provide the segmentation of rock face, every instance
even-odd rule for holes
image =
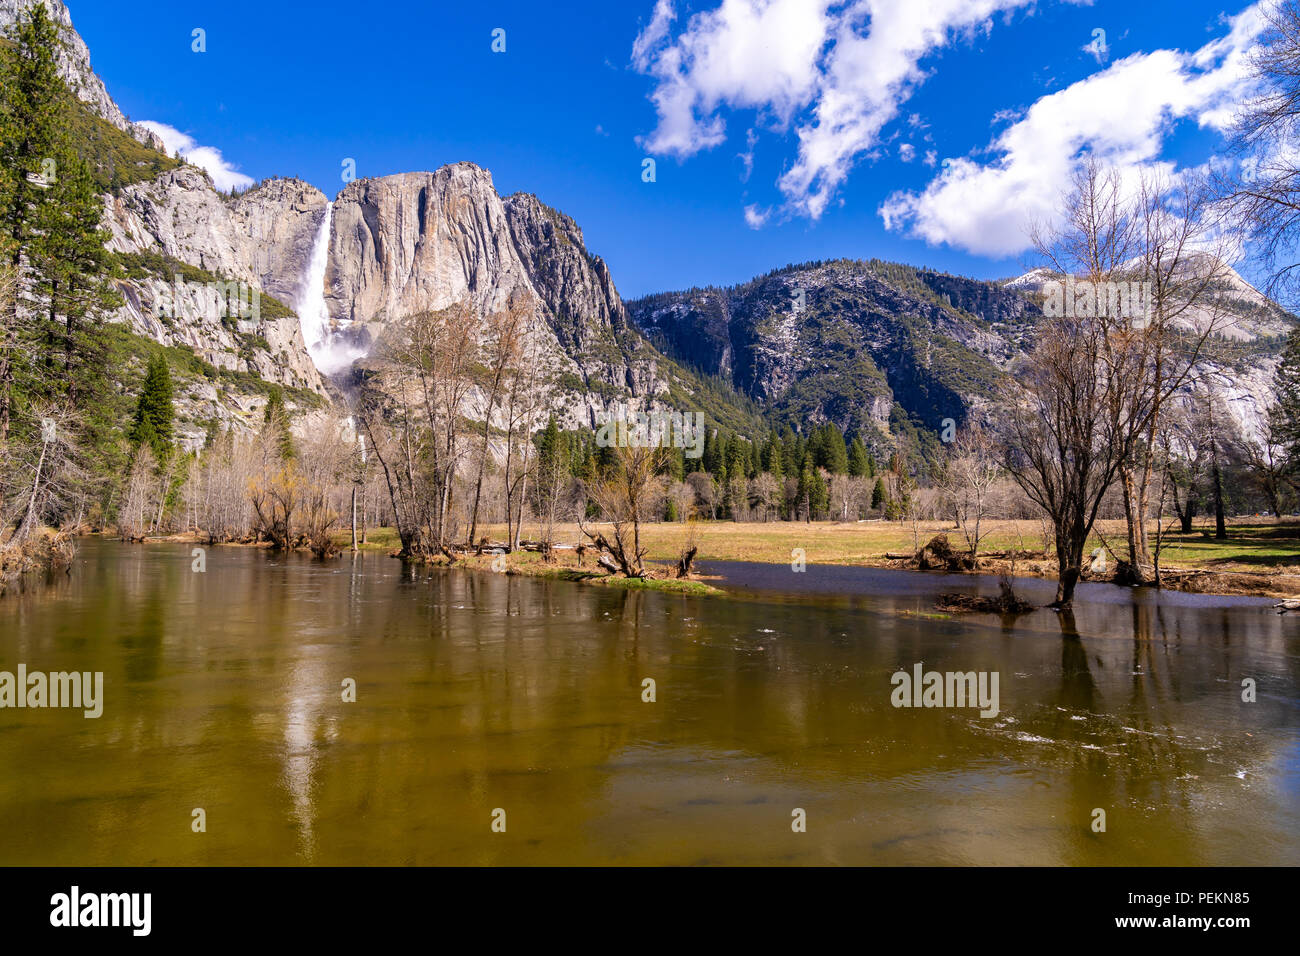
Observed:
[[[242,283],[292,306],[326,202],[324,194],[298,180],[271,180],[231,201],[219,196],[202,170],[184,165],[150,182],[125,187],[118,195],[105,195],[105,224],[111,234],[107,247],[118,253],[161,254],[211,274],[216,279]],[[127,304],[117,317],[139,332],[167,344],[185,344],[216,367],[254,374],[269,382],[324,393],[324,385],[307,351],[297,316],[268,308],[255,320],[232,316],[206,283],[187,281],[177,286],[174,276],[165,274],[121,284]],[[160,310],[159,296],[172,297]]]
[[[61,0],[0,0],[0,32],[5,31],[33,6],[43,4],[49,12],[53,21],[60,26],[65,42],[57,57],[59,75],[79,99],[91,107],[93,112],[119,129],[127,132],[140,142],[161,150],[163,145],[156,135],[138,124],[128,122],[107,91],[102,81],[91,68],[89,48],[73,27],[69,11]]]
[[[300,300],[302,280],[307,273],[314,241],[326,213],[327,197],[313,186],[297,179],[272,179],[239,196],[233,203],[231,222],[244,247],[243,259],[265,291],[293,306]]]
[[[333,320],[351,325],[373,343],[392,320],[468,301],[483,315],[505,308],[514,296],[530,296],[549,331],[545,341],[547,361],[557,382],[556,411],[568,424],[589,423],[606,402],[592,398],[591,389],[613,399],[647,400],[668,390],[656,354],[632,327],[604,262],[586,250],[581,231],[572,220],[524,193],[502,199],[496,191],[490,173],[470,163],[457,163],[433,171],[354,181],[335,199],[326,280],[326,301]]]
[[[900,431],[927,430],[937,434],[945,417],[961,421],[996,391],[1006,361],[1019,352],[1019,339],[1040,312],[1026,298],[989,284],[891,264],[841,261],[784,269],[738,287],[662,294],[628,303],[632,318],[658,348],[709,375],[722,376],[777,416],[805,429],[831,420],[844,430],[860,431],[884,453]]]
[[[981,416],[1026,354],[1042,312],[1038,304],[1043,275],[1031,273],[1005,283],[987,282],[889,263],[838,261],[783,269],[740,286],[654,295],[627,304],[632,319],[663,352],[709,375],[722,376],[779,418],[804,427],[828,421],[874,438],[877,454],[896,448],[901,441],[933,446],[946,418],[961,424],[969,415]],[[1272,394],[1271,380],[1286,334],[1298,322],[1231,272],[1215,322],[1222,335],[1204,348],[1204,381],[1215,382],[1240,430],[1248,436],[1257,434]]]

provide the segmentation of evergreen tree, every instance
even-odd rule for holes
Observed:
[[[728,474],[734,476],[744,476],[748,474],[749,467],[747,451],[747,444],[738,436],[733,435],[728,439],[726,447],[725,460]]]
[[[295,453],[290,426],[290,418],[284,402],[283,391],[278,385],[271,389],[264,411],[264,433],[269,430],[276,434],[277,445],[281,455],[286,461],[295,458]]]
[[[551,415],[545,428],[537,439],[538,456],[537,463],[539,478],[539,485],[544,488],[548,488],[563,474],[567,473],[569,466],[566,460],[566,451],[565,444],[554,415]]]
[[[814,469],[812,473],[812,479],[809,496],[810,506],[815,519],[823,519],[828,516],[830,501],[829,488],[820,470]]]
[[[704,464],[704,470],[716,477],[725,464],[724,453],[724,442],[717,430],[713,429],[707,429],[702,459]]]
[[[883,476],[877,479],[872,495],[871,508],[874,510],[881,509],[883,514],[883,509],[888,506],[889,498]]]
[[[852,477],[865,478],[870,476],[870,460],[864,444],[859,437],[855,437],[848,449],[848,474]]]
[[[664,473],[674,481],[679,482],[684,479],[686,472],[686,461],[682,448],[674,446],[666,449]]]
[[[763,468],[779,481],[784,480],[785,474],[784,452],[782,440],[775,433],[765,447],[763,461]]]
[[[827,422],[822,431],[821,448],[824,460],[822,466],[832,474],[847,474],[849,469],[849,459],[844,436],[839,427],[832,422]]]
[[[1274,376],[1274,386],[1278,401],[1269,411],[1271,428],[1283,450],[1288,468],[1292,473],[1300,471],[1300,329],[1289,333],[1282,358]]]
[[[32,4],[19,18],[0,47],[0,244],[21,294],[0,311],[0,441],[7,437],[17,412],[36,402],[55,402],[73,411],[81,475],[106,487],[104,479],[114,472],[122,426],[119,408],[109,382],[109,361],[101,316],[119,300],[109,281],[113,271],[104,243],[108,235],[100,228],[103,210],[89,165],[78,154],[70,135],[78,106],[57,72],[61,35],[44,4]]]
[[[128,437],[136,447],[146,443],[150,445],[156,458],[161,462],[171,454],[174,439],[173,426],[174,417],[172,380],[166,360],[160,355],[150,361],[136,408],[134,423]]]

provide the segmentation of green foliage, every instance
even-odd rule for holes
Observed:
[[[1275,373],[1274,386],[1277,396],[1276,404],[1270,411],[1270,423],[1276,439],[1281,446],[1288,468],[1293,474],[1300,470],[1300,330],[1292,332],[1288,337],[1281,361]]]
[[[94,113],[88,105],[74,98],[73,107],[68,113],[69,131],[77,152],[88,165],[92,179],[98,192],[118,193],[125,187],[136,183],[152,181],[164,173],[179,167],[183,162],[138,141],[128,133],[119,129]]]
[[[871,477],[873,470],[872,463],[865,446],[860,437],[855,436],[848,449],[847,455],[848,461],[848,474],[853,477]]]
[[[874,511],[888,506],[889,502],[889,497],[884,478],[880,476],[877,480],[872,494],[871,507]]]
[[[136,447],[146,443],[150,444],[159,461],[166,459],[172,452],[174,411],[173,404],[173,386],[169,368],[163,355],[157,355],[150,362],[137,404],[134,423],[128,437]]]
[[[275,438],[281,457],[286,460],[291,460],[296,456],[290,429],[290,417],[284,402],[283,388],[272,385],[264,411],[264,433],[270,432]]]
[[[104,470],[117,464],[122,420],[113,417],[109,356],[102,330],[104,313],[119,303],[110,281],[112,266],[104,247],[106,232],[101,229],[102,205],[91,165],[84,161],[74,119],[80,106],[57,75],[58,28],[40,3],[22,13],[0,50],[0,245],[21,289],[19,301],[7,305],[0,323],[0,440],[5,439],[11,423],[34,408],[59,408],[67,416],[77,456],[68,491],[90,495],[104,490]]]

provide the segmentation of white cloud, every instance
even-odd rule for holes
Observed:
[[[755,130],[751,128],[746,135],[746,151],[738,155],[743,165],[743,171],[741,177],[741,182],[747,182],[753,170],[754,160],[754,148],[758,140],[758,136]]]
[[[915,158],[916,152],[915,148],[912,144],[904,143],[899,146],[899,155],[902,162],[909,163]]]
[[[1036,101],[1019,120],[998,134],[989,148],[994,158],[985,164],[968,157],[945,159],[937,176],[920,193],[896,192],[878,210],[887,228],[906,231],[933,244],[949,244],[977,254],[1004,257],[1028,249],[1026,233],[1031,222],[1058,222],[1062,200],[1075,169],[1086,154],[1117,168],[1129,183],[1143,170],[1175,172],[1174,164],[1162,159],[1165,138],[1176,121],[1191,119],[1203,127],[1222,130],[1232,118],[1232,104],[1241,101],[1249,85],[1247,56],[1263,24],[1257,6],[1233,18],[1228,34],[1191,53],[1167,49],[1130,56],[1097,73]]]
[[[779,129],[787,128],[801,112],[809,111],[797,125],[798,155],[777,183],[791,208],[816,220],[855,165],[878,144],[883,127],[898,116],[901,105],[926,78],[919,61],[960,34],[969,37],[992,30],[994,14],[1033,4],[1034,0],[852,0],[835,4],[819,0],[724,0],[716,10],[693,15],[674,40],[671,29],[675,14],[670,0],[658,0],[652,20],[634,43],[633,65],[657,80],[651,96],[658,113],[657,127],[642,143],[649,151],[684,157],[720,144],[726,138],[720,107],[757,109]]]
[[[658,126],[642,143],[652,152],[685,157],[723,142],[726,124],[716,112],[721,105],[762,110],[778,126],[788,125],[794,113],[809,104],[818,87],[820,55],[830,23],[827,0],[724,0],[718,9],[693,15],[675,41],[668,28],[675,16],[671,0],[658,0],[651,23],[636,39],[633,50],[633,66],[655,78],[658,84],[651,96],[658,113]]]
[[[744,216],[746,224],[752,229],[757,230],[762,228],[768,220],[771,214],[771,209],[761,209],[756,205],[751,204],[744,208]]]
[[[139,124],[158,135],[169,154],[179,156],[208,172],[218,190],[228,192],[238,189],[245,189],[255,184],[252,178],[238,171],[237,167],[225,160],[220,150],[214,147],[200,145],[190,136],[168,125],[154,121],[144,121]]]

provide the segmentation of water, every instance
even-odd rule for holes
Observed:
[[[68,710],[0,709],[0,864],[1300,864],[1300,619],[1278,616],[1262,601],[1100,591],[1084,595],[1072,624],[1045,610],[1008,623],[994,618],[932,619],[934,592],[950,584],[915,574],[810,567],[807,576],[742,565],[711,565],[712,572],[754,589],[740,598],[692,598],[466,572],[406,572],[398,561],[373,554],[327,563],[239,548],[209,548],[205,573],[193,573],[188,545],[130,546],[87,540],[71,577],[0,601],[0,670],[103,670],[105,711],[97,721]],[[971,710],[893,709],[889,675],[919,662],[930,669],[999,671],[1001,714],[987,721]],[[1258,703],[1242,703],[1240,680],[1258,681]],[[206,810],[207,833],[191,832],[193,809]],[[807,833],[791,832],[793,809],[807,812]],[[1106,833],[1090,830],[1095,807],[1106,809]],[[340,700],[344,679],[356,679],[356,703]],[[655,703],[641,701],[644,678],[657,681]],[[492,812],[506,811],[506,833],[491,832]]]
[[[356,359],[364,356],[365,351],[332,325],[325,297],[325,280],[328,263],[333,203],[329,202],[315,238],[307,272],[302,281],[296,306],[299,315],[303,338],[313,362],[321,373],[331,375],[345,368]]]

